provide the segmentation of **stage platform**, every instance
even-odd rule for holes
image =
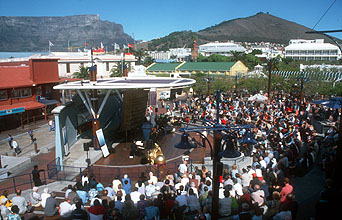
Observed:
[[[95,166],[125,167],[145,166],[141,164],[141,157],[135,155],[134,158],[129,158],[130,150],[130,143],[119,143],[115,148],[115,153],[110,154],[107,158],[102,158],[95,163]],[[177,132],[172,133],[167,135],[161,138],[161,140],[157,141],[162,150],[162,151],[167,163],[174,162],[181,162],[182,157],[188,150],[181,150],[174,147],[174,145],[180,142],[181,135]],[[189,157],[192,159],[194,163],[203,163],[204,158],[208,153],[210,156],[210,150],[208,146],[208,149],[199,148],[191,150]],[[199,135],[194,134],[195,139],[199,139]]]

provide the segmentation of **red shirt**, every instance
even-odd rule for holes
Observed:
[[[293,189],[293,188],[290,184],[286,184],[282,189],[280,193],[280,200],[283,204],[286,200],[286,198],[287,194],[292,193]]]

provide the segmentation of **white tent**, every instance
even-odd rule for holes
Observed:
[[[249,101],[263,102],[268,100],[269,99],[265,96],[261,94],[256,94],[256,95],[249,97],[248,100]]]

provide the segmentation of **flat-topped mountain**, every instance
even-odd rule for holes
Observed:
[[[112,44],[115,42],[121,46],[128,43],[133,43],[133,39],[123,31],[123,25],[100,19],[99,15],[75,15],[73,16],[35,17],[15,16],[0,16],[0,51],[48,51],[49,41],[54,45],[51,49],[51,51],[67,51],[68,43],[77,51],[78,47],[83,48],[86,40],[88,49],[92,43],[92,41],[97,48],[101,43],[109,48],[113,48]]]

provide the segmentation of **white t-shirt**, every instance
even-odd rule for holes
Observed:
[[[12,146],[13,148],[17,148],[18,146],[17,142],[14,140],[12,140]]]
[[[180,164],[179,167],[179,172],[183,174],[186,172],[187,172],[187,166],[184,164]]]
[[[71,215],[72,210],[73,212],[72,206],[71,204],[65,201],[63,202],[59,205],[60,209],[60,215],[63,217],[70,217]]]

